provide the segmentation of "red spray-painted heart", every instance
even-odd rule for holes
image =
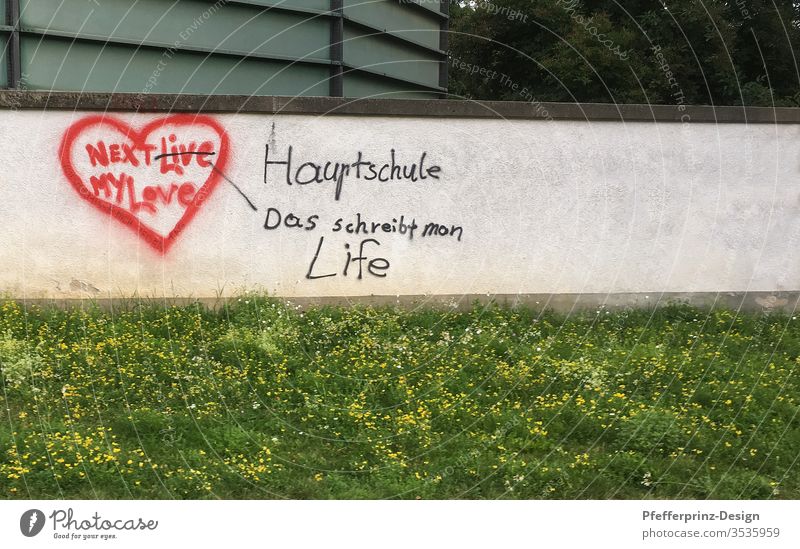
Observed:
[[[87,116],[68,128],[63,137],[59,152],[62,168],[69,182],[82,198],[100,211],[123,223],[161,254],[166,253],[212,193],[221,179],[229,158],[228,136],[222,126],[210,116],[180,114],[154,120],[137,131],[119,119],[106,115]]]

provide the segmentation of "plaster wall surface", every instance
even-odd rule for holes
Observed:
[[[215,297],[253,288],[286,297],[500,294],[625,294],[649,292],[789,292],[800,290],[800,125],[560,120],[516,120],[420,117],[227,113],[173,118],[168,114],[11,110],[0,112],[0,224],[0,292],[18,299],[139,296]],[[368,233],[349,234],[346,227],[361,215]],[[392,153],[401,176],[381,182],[392,170]],[[424,234],[429,222],[438,225],[434,234]],[[397,232],[401,220],[414,234]],[[290,146],[293,165],[265,163],[288,161]]]

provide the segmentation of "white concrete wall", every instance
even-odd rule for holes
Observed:
[[[108,124],[92,124],[76,133],[63,166],[58,153],[66,132],[93,113],[0,111],[0,155],[3,167],[0,184],[0,292],[22,298],[142,295],[208,297],[254,288],[287,297],[434,294],[477,294],[791,291],[800,289],[800,129],[799,125],[488,120],[372,117],[226,114],[211,116],[228,138],[206,123],[183,126],[158,125],[163,115],[112,114],[137,131],[152,121],[155,129],[132,151],[140,166],[117,162],[104,169],[90,166],[86,144],[134,144],[133,138]],[[393,147],[399,163],[414,163],[426,152],[425,165],[440,167],[439,180],[375,182],[351,175],[344,179],[340,199],[335,200],[335,182],[287,185],[284,165],[270,165],[264,182],[265,146],[270,145],[270,160],[284,160],[291,145],[295,168],[306,161],[354,163],[360,150],[368,162],[387,163]],[[158,161],[146,167],[144,147],[159,145],[172,132],[177,144],[202,143],[217,155],[193,155],[183,175],[162,174]],[[143,207],[125,225],[107,211],[131,211],[129,188],[117,199],[91,187],[90,179],[102,173],[129,174],[137,201],[147,192],[158,213]],[[331,230],[340,217],[348,224],[359,212],[367,222],[388,222],[401,216],[418,224],[413,240],[399,234],[349,235]],[[263,228],[269,207],[304,219],[317,214],[316,229]],[[188,208],[198,211],[164,253],[141,233],[142,226],[167,236]],[[203,201],[197,191],[213,173],[208,160],[225,164],[222,171],[254,205],[256,212],[225,177]],[[357,279],[359,262],[351,262],[346,277],[347,243],[355,253],[365,237],[379,240],[364,247],[363,278]],[[421,235],[429,221],[462,228],[462,237]],[[322,237],[325,237],[312,274],[334,276],[310,280],[306,276]],[[169,206],[163,197],[172,184],[190,186],[174,192]],[[161,185],[163,196],[144,187]],[[71,180],[64,165],[75,168]]]

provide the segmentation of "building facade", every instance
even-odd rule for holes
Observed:
[[[432,98],[446,93],[447,71],[446,54],[447,0],[136,0],[6,0],[0,3],[0,40],[6,45],[2,53],[7,69],[0,74],[0,86],[12,89],[106,92],[367,97]]]

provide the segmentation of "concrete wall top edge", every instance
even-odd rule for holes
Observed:
[[[800,124],[800,108],[776,107],[649,105],[637,104],[549,103],[447,100],[437,99],[395,99],[311,97],[147,94],[57,92],[0,90],[0,109],[68,110],[168,112],[216,112],[281,114],[476,118],[550,120],[634,121],[692,123],[727,123]]]

